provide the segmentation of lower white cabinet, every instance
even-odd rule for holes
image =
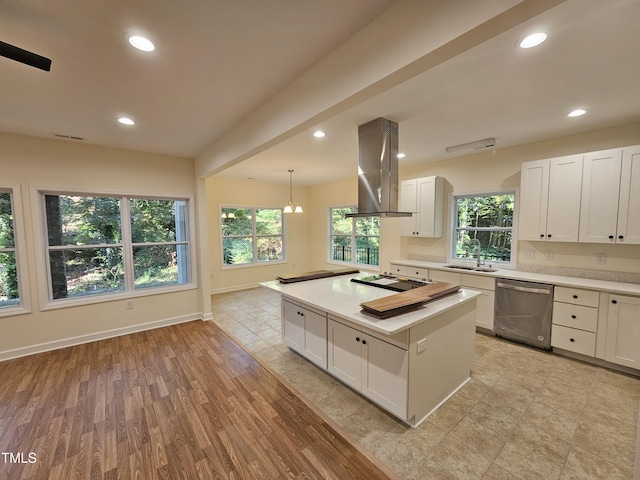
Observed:
[[[552,321],[551,346],[591,357],[596,356],[596,335],[598,324],[598,316],[599,292],[568,287],[555,286]]]
[[[607,361],[636,369],[640,369],[640,297],[632,297],[612,294],[609,298],[609,304],[607,330],[605,357]]]
[[[327,368],[327,318],[326,313],[322,314],[287,300],[282,299],[282,338],[288,346],[319,366],[325,369]]]
[[[330,319],[328,321],[328,371],[337,378],[369,398],[392,413],[402,418],[407,418],[408,398],[408,351],[379,339],[358,329]]]
[[[476,291],[482,294],[477,298],[476,315],[476,327],[492,331],[493,327],[495,312],[494,304],[495,298],[495,278],[480,275],[466,274],[461,274],[461,283],[464,288]]]

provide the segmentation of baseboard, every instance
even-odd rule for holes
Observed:
[[[232,292],[246,290],[260,287],[259,283],[253,283],[251,284],[239,285],[235,286],[219,288],[215,289],[211,289],[210,294],[212,295]]]
[[[213,320],[212,314],[203,314],[200,312],[187,315],[165,319],[99,332],[38,344],[0,352],[0,362],[8,360],[82,344],[129,334],[197,320]]]

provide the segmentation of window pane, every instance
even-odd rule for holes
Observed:
[[[58,299],[124,291],[124,267],[121,247],[110,248],[95,248],[72,250],[58,250],[50,251],[50,263],[53,298]]]
[[[135,288],[144,288],[182,284],[189,282],[188,262],[185,260],[188,253],[186,245],[173,245],[137,246],[133,248],[134,272],[134,282]]]
[[[159,242],[186,241],[186,201],[147,199],[130,199],[132,243]]]
[[[253,246],[252,237],[242,237],[238,238],[223,238],[223,259],[225,265],[235,265],[253,263]]]
[[[352,262],[351,240],[351,236],[332,236],[331,259],[333,260]]]
[[[5,307],[19,305],[20,303],[17,277],[17,273],[15,253],[11,252],[6,252],[4,253],[0,253],[0,308]]]
[[[256,209],[256,231],[257,235],[282,235],[282,211],[279,209]]]
[[[380,217],[364,217],[362,218],[356,218],[356,235],[368,235],[379,236],[380,226]]]
[[[257,257],[258,262],[282,260],[283,258],[283,236],[262,236],[257,239]]]
[[[477,247],[474,241],[475,238],[480,242],[481,254],[482,259],[509,262],[511,258],[512,231],[460,231],[457,233],[456,250],[456,258],[477,258]]]
[[[11,194],[4,192],[0,192],[0,249],[7,248],[12,248],[15,246],[14,241],[14,231],[11,198]]]
[[[371,265],[379,265],[379,237],[356,237],[356,263]]]
[[[332,223],[332,233],[339,235],[351,235],[353,228],[353,220],[350,218],[346,218],[345,215],[352,212],[352,208],[347,207],[343,208],[335,208],[331,209]]]
[[[222,208],[221,218],[222,228],[222,236],[248,236],[252,235],[252,209]]]
[[[47,225],[49,246],[103,244],[121,244],[120,211],[120,202],[119,198],[70,196],[60,195],[45,195],[45,201]]]
[[[514,195],[495,195],[493,196],[460,198],[457,200],[458,212],[458,227],[511,227],[513,219]]]

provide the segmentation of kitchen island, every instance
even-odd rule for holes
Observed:
[[[470,371],[474,360],[476,292],[464,289],[456,293],[428,303],[413,311],[387,319],[379,319],[362,313],[360,304],[392,295],[394,292],[350,281],[364,274],[356,274],[281,285],[278,281],[264,282],[262,286],[279,292],[282,297],[282,337],[289,347],[409,425],[417,426],[470,379]]]

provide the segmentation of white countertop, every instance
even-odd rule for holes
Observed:
[[[277,281],[264,282],[259,285],[279,292],[285,296],[304,303],[375,331],[386,335],[390,335],[400,332],[471,300],[481,293],[464,289],[457,293],[426,304],[414,311],[386,319],[380,319],[361,313],[361,303],[385,297],[397,293],[392,291],[368,285],[351,282],[351,278],[365,277],[371,275],[365,271],[357,274],[326,278],[287,284],[282,284]]]
[[[449,263],[442,263],[413,260],[394,260],[389,263],[405,266],[433,269],[444,271],[461,273],[467,275],[477,275],[528,281],[551,284],[558,286],[574,287],[620,294],[627,294],[640,296],[640,284],[635,284],[584,278],[545,274],[498,268],[496,272],[484,272],[469,270],[445,268]]]

